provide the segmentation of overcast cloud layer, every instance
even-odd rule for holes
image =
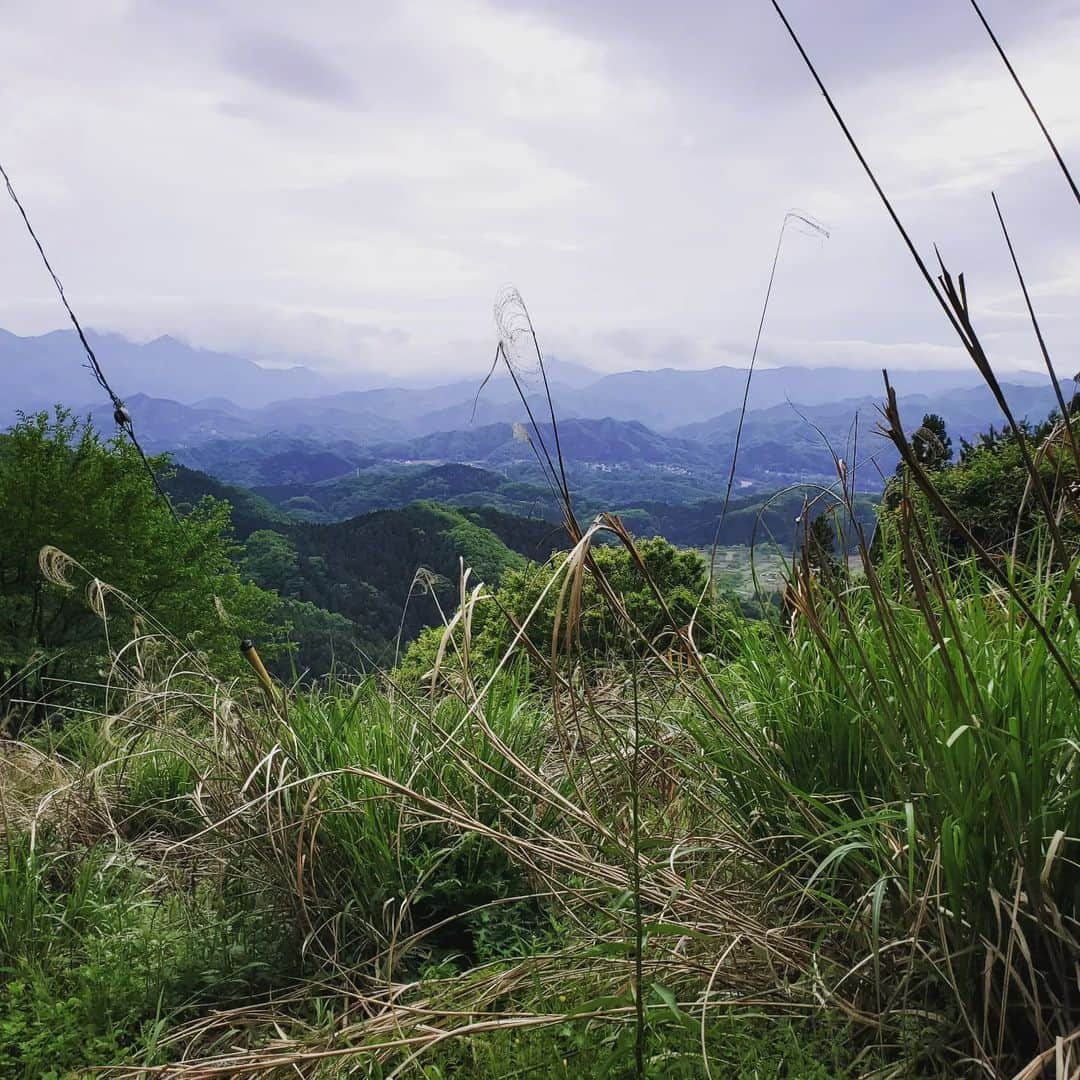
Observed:
[[[763,352],[769,362],[919,367],[962,363],[949,332],[766,0],[418,0],[402,3],[175,0],[0,0],[0,107],[4,120],[0,153],[85,323],[141,339],[168,333],[202,345],[340,370],[472,373],[491,359],[493,294],[508,281],[521,288],[550,352],[603,369],[744,363],[752,339],[780,221],[795,206],[828,224],[831,239],[787,235]],[[788,13],[924,252],[937,240],[953,268],[966,270],[979,324],[1002,365],[1039,363],[990,202],[991,187],[1000,197],[1063,374],[1080,367],[1080,215],[1035,126],[965,0],[788,0]],[[1080,7],[1071,0],[984,0],[986,11],[1065,154],[1080,171]],[[63,325],[61,311],[12,206],[0,202],[0,326],[34,334]]]

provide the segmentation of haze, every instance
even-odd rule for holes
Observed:
[[[832,238],[787,237],[762,356],[764,362],[929,368],[965,363],[768,3],[426,0],[404,3],[71,2],[7,1],[0,47],[5,134],[0,152],[84,323],[143,341],[161,334],[277,364],[300,362],[332,372],[475,374],[490,362],[493,294],[508,281],[522,289],[551,354],[604,370],[742,364],[748,355],[780,221],[795,206],[825,222]],[[1040,307],[1050,348],[1066,369],[1080,342],[1072,201],[1041,137],[967,3],[791,0],[788,13],[924,251],[937,241],[955,269],[979,268],[968,282],[980,327],[1000,367],[1035,367],[1038,359],[990,202],[997,190]],[[1080,15],[1074,3],[986,0],[985,9],[1067,158],[1080,156]],[[62,312],[12,205],[0,203],[0,325],[22,335],[65,326]]]

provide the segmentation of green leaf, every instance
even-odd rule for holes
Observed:
[[[628,993],[621,995],[610,995],[598,996],[576,1006],[566,1014],[571,1016],[625,1007],[632,1004],[632,999]]]
[[[652,982],[651,989],[656,996],[680,1023],[689,1025],[694,1023],[693,1019],[679,1007],[675,993],[665,984],[658,982]]]

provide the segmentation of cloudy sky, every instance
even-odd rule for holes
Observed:
[[[482,370],[493,342],[492,301],[500,286],[513,282],[527,299],[549,353],[606,370],[746,362],[780,224],[787,209],[802,208],[829,226],[829,240],[790,232],[785,241],[763,352],[767,362],[923,367],[961,363],[951,337],[767,0],[400,0],[288,0],[0,0],[1,159],[9,171],[84,322],[142,340],[162,333],[276,362],[297,358],[328,369],[388,373]],[[1038,363],[990,201],[991,188],[1000,197],[1063,372],[1080,366],[1080,211],[966,0],[787,0],[787,12],[924,252],[937,240],[953,267],[965,270],[986,340],[1003,366]],[[1075,0],[984,0],[985,9],[1068,159],[1080,170],[1080,6]],[[0,327],[36,334],[63,325],[61,311],[12,206],[0,203]]]

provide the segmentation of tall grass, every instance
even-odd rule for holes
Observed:
[[[281,1067],[316,1073],[331,1059],[409,1071],[450,1052],[448,1040],[567,1028],[609,1038],[612,1059],[645,1076],[691,1028],[709,1069],[713,1027],[741,1014],[845,1016],[850,1055],[882,1053],[900,1066],[1008,1076],[1076,1030],[1077,806],[1074,764],[1080,718],[1074,683],[1080,640],[1066,572],[1035,544],[1029,563],[994,553],[998,574],[939,540],[943,520],[920,485],[916,475],[884,528],[880,560],[862,542],[859,574],[802,551],[789,584],[792,618],[771,628],[734,626],[716,656],[695,650],[692,630],[665,615],[659,635],[636,625],[588,552],[601,530],[636,552],[616,518],[596,521],[554,570],[548,593],[560,598],[550,649],[510,650],[492,672],[475,655],[460,678],[330,683],[321,690],[284,696],[221,683],[162,634],[139,641],[116,669],[108,713],[61,730],[42,784],[5,785],[11,875],[3,899],[12,941],[49,943],[48,919],[71,929],[73,942],[191,913],[186,923],[209,942],[233,926],[273,926],[272,949],[242,948],[257,973],[246,994],[230,976],[214,975],[229,1012],[190,1011],[212,988],[164,994],[166,1022],[137,1053],[184,1059],[172,1069],[187,1076],[260,1075]],[[624,645],[591,666],[575,651],[586,574],[623,629]],[[104,867],[108,852],[167,885],[134,899]],[[172,932],[159,950],[161,979],[203,954]],[[81,869],[52,892],[25,886],[42,865],[65,866],[65,850]],[[469,611],[448,621],[442,656],[469,656]],[[120,921],[98,929],[84,915],[86,897],[107,898]],[[463,591],[467,606],[492,602],[483,590]],[[548,669],[533,687],[529,664]]]
[[[834,910],[871,960],[874,1008],[894,1012],[900,1004],[949,994],[978,1055],[986,1062],[1015,1060],[1072,1031],[1077,1019],[1070,981],[1079,957],[1076,934],[1080,885],[1071,845],[1080,825],[1074,762],[1080,726],[1080,708],[1068,678],[1011,593],[987,581],[971,560],[950,563],[935,545],[922,555],[936,561],[904,567],[897,553],[859,578],[845,578],[809,601],[794,633],[766,646],[750,637],[737,664],[725,674],[735,693],[746,702],[755,732],[770,746],[780,767],[771,785],[750,772],[740,746],[718,736],[706,716],[689,725],[732,812],[774,849],[776,861],[805,880],[801,906]],[[1080,634],[1062,581],[1014,566],[1014,587],[1052,626],[1060,652],[1080,658]]]
[[[155,1034],[140,1047],[129,1020],[115,1052],[182,1059],[172,1070],[194,1077],[256,1075],[283,1068],[316,1074],[331,1059],[405,1075],[456,1040],[565,1026],[610,1040],[612,1059],[638,1076],[654,1074],[674,1031],[696,1030],[707,1073],[711,1030],[741,1013],[847,1018],[851,1059],[892,1059],[896,1068],[1008,1076],[1054,1051],[1064,1077],[1080,1017],[1076,1002],[1080,882],[1076,867],[1080,633],[1072,592],[1080,554],[1042,518],[1023,554],[957,546],[957,519],[906,441],[890,397],[882,417],[907,466],[894,511],[883,517],[874,556],[858,534],[860,572],[824,558],[813,530],[792,565],[787,619],[762,627],[732,626],[715,654],[704,654],[673,612],[619,519],[604,516],[582,529],[565,506],[574,541],[502,657],[477,657],[471,635],[476,607],[495,600],[462,577],[462,609],[447,620],[434,671],[419,679],[336,681],[301,695],[222,683],[159,628],[123,649],[110,682],[109,712],[66,725],[45,757],[21,750],[45,779],[4,784],[10,872],[1,895],[14,942],[38,942],[49,971],[49,919],[71,934],[69,951],[94,934],[133,940],[130,929],[180,917],[208,942],[243,926],[273,927],[268,950],[245,944],[239,970],[257,972],[246,994],[225,967],[206,962],[230,1011],[191,1010],[208,989],[179,992],[171,979],[201,953],[183,933],[167,934],[154,980],[165,1014],[130,1005]],[[647,630],[637,623],[590,551],[601,535],[626,548],[659,612]],[[611,609],[619,639],[591,663],[578,649],[586,594]],[[526,635],[545,595],[558,598],[547,651]],[[122,864],[164,883],[136,901],[113,871]],[[1072,486],[1043,490],[1057,523],[1075,511]],[[854,521],[851,482],[842,468],[829,498]],[[40,867],[65,867],[71,851],[77,873],[43,892]],[[102,618],[127,599],[92,582],[90,593]],[[57,581],[76,572],[57,551],[42,562]],[[1046,446],[1028,449],[1035,486]]]
[[[421,679],[334,681],[302,695],[223,683],[158,627],[122,650],[109,685],[109,709],[45,737],[15,781],[2,772],[8,864],[1,888],[9,987],[35,955],[39,1003],[63,985],[58,967],[88,962],[88,941],[120,941],[114,959],[154,941],[155,967],[117,1019],[91,1019],[105,1038],[86,1052],[192,1077],[265,1075],[277,1069],[316,1075],[331,1061],[402,1076],[454,1053],[450,1041],[560,1031],[605,1040],[612,1063],[638,1076],[661,1075],[666,1052],[692,1030],[707,1074],[715,1026],[754,1016],[844,1018],[851,1060],[890,1062],[895,1075],[920,1071],[1008,1077],[1056,1055],[1058,1074],[1068,1076],[1080,1015],[1076,999],[1080,889],[1076,858],[1080,632],[1072,591],[1080,554],[1040,517],[1023,555],[955,542],[970,539],[910,447],[889,399],[882,420],[907,464],[894,511],[884,516],[874,556],[859,535],[859,573],[823,558],[812,531],[790,570],[787,620],[753,628],[734,624],[714,655],[696,648],[693,627],[674,617],[631,536],[613,516],[580,528],[565,507],[576,541],[543,590],[559,600],[548,651],[526,636],[539,599],[502,657],[478,657],[470,638],[476,605],[495,602],[483,588],[461,589],[463,609],[448,619],[435,670]],[[601,535],[626,547],[660,614],[647,630],[637,623],[590,550]],[[592,663],[578,650],[587,577],[619,627],[617,642]],[[1072,486],[1044,489],[1057,523],[1076,511]],[[842,468],[830,497],[853,519],[854,493]],[[29,1022],[21,1059],[38,1061],[41,1019]],[[127,599],[91,582],[99,615]],[[43,562],[57,581],[75,571],[54,551]],[[1045,446],[1028,448],[1035,486]],[[213,942],[236,962],[210,959]]]

